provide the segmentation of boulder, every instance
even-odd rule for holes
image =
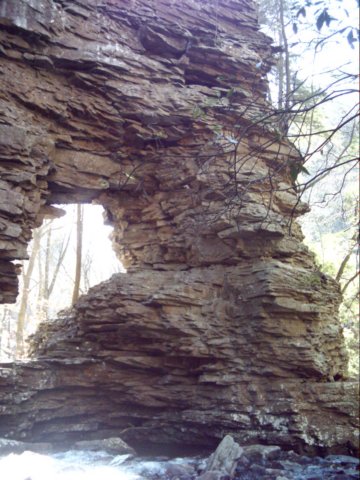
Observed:
[[[13,453],[20,454],[26,451],[29,451],[42,454],[43,453],[49,453],[55,450],[51,443],[37,443],[23,442],[4,438],[0,438],[0,456],[4,456]]]
[[[278,446],[254,445],[250,445],[243,448],[242,460],[246,458],[249,463],[264,463],[271,460],[276,460],[280,457],[281,453],[281,448]]]
[[[220,471],[214,471],[216,470],[212,471],[206,472],[197,477],[197,479],[195,480],[223,480],[224,476],[224,473]]]
[[[78,450],[105,451],[111,454],[120,455],[126,454],[137,455],[134,449],[128,445],[120,438],[113,437],[109,438],[94,440],[84,440],[75,442],[71,447]]]
[[[211,472],[222,472],[223,475],[233,476],[238,461],[243,453],[243,449],[238,445],[230,435],[226,435],[220,443],[214,453],[210,456],[205,469],[204,473]]]
[[[166,468],[165,474],[167,479],[172,480],[191,480],[191,478],[193,478],[195,472],[194,471],[194,467],[188,464],[182,464],[170,463]]]

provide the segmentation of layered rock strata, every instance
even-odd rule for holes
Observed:
[[[272,121],[258,121],[272,111],[266,101],[266,73],[272,63],[270,41],[258,31],[255,8],[251,0],[200,1],[68,0],[4,0],[0,6],[1,103],[0,120],[0,303],[14,301],[17,292],[16,261],[26,258],[26,246],[34,229],[57,203],[99,202],[105,208],[108,222],[114,226],[113,245],[128,270],[93,289],[57,321],[42,326],[32,342],[33,361],[1,367],[1,395],[0,435],[37,441],[121,436],[133,444],[142,442],[213,445],[228,432],[242,444],[261,442],[301,449],[343,448],[356,443],[356,385],[346,381],[346,354],[336,314],[340,298],[338,286],[316,269],[312,256],[301,243],[302,236],[294,218],[307,208],[299,203],[289,170],[299,159],[296,150],[282,138]]]

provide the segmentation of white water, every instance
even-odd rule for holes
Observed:
[[[133,459],[128,455],[110,455],[105,452],[70,451],[48,455],[27,451],[20,454],[10,454],[6,456],[0,457],[0,480],[147,480],[155,478],[164,478],[167,467],[171,464],[177,464],[192,463],[192,459],[157,460],[139,459]]]

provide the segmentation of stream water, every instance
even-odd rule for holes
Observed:
[[[199,459],[171,459],[173,460],[138,458],[132,459],[130,455],[111,455],[105,452],[78,451],[70,450],[70,451],[48,455],[26,451],[20,454],[13,453],[0,458],[0,480],[145,480],[162,479],[167,477],[166,471],[172,466],[199,463]]]

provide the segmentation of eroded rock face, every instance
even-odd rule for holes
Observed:
[[[0,435],[39,441],[121,436],[133,444],[141,442],[214,445],[228,432],[242,444],[261,442],[308,449],[343,448],[356,442],[356,384],[337,381],[346,377],[346,355],[336,313],[340,298],[338,286],[316,269],[312,257],[301,243],[302,236],[293,216],[305,211],[292,187],[289,165],[297,159],[297,152],[270,129],[255,122],[267,110],[265,74],[272,61],[269,40],[258,31],[254,6],[250,0],[210,2],[186,0],[182,2],[141,0],[18,1],[4,0],[0,6],[1,39],[0,186],[0,302],[14,301],[17,292],[16,267],[12,262],[26,257],[26,246],[34,229],[55,203],[92,202],[102,203],[114,228],[113,245],[130,273],[113,277],[81,298],[74,309],[41,329],[32,341],[33,361],[1,368],[1,397]]]

